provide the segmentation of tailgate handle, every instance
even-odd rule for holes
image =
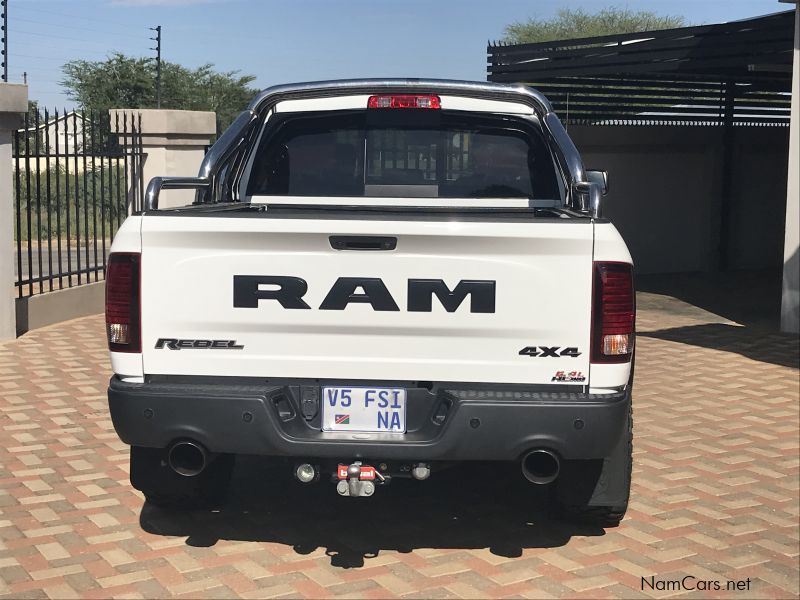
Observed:
[[[390,236],[330,236],[329,239],[332,248],[338,250],[360,250],[371,251],[392,250],[396,249],[397,243],[397,238]]]

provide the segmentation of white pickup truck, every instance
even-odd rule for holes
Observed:
[[[272,87],[259,94],[207,153],[198,177],[158,178],[149,183],[144,210],[127,218],[114,241],[107,276],[106,322],[113,373],[108,393],[111,416],[120,438],[131,446],[131,481],[152,503],[203,507],[222,501],[237,455],[257,455],[292,469],[301,486],[328,481],[341,496],[368,497],[400,476],[423,480],[460,461],[516,461],[531,484],[549,485],[566,514],[614,525],[627,509],[631,474],[631,401],[635,306],[631,256],[614,226],[600,214],[606,173],[587,170],[546,98],[529,87],[435,80],[389,79],[322,82]],[[188,207],[158,209],[161,189],[196,189],[196,200]]]

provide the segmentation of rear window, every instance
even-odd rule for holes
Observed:
[[[540,131],[534,124],[520,117],[457,113],[428,110],[384,110],[296,113],[271,119],[254,156],[247,195],[355,197],[516,198],[561,200],[553,160]]]

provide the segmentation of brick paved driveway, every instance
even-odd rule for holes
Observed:
[[[691,575],[700,580],[750,580],[748,592],[718,592],[725,597],[798,597],[798,340],[743,328],[671,298],[640,293],[639,345],[635,394],[635,456],[633,502],[622,526],[604,531],[546,520],[530,486],[506,486],[490,474],[453,470],[427,482],[398,482],[365,503],[336,498],[332,485],[300,490],[285,473],[243,460],[235,476],[231,499],[221,512],[180,515],[146,506],[128,483],[127,450],[114,433],[106,408],[105,387],[109,373],[100,315],[36,331],[0,347],[0,596],[15,597],[314,596],[503,597],[676,596],[676,592],[641,590],[641,576],[663,581]]]

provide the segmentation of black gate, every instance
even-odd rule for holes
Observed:
[[[130,114],[116,115],[113,124],[109,115],[85,111],[58,112],[37,111],[25,116],[24,127],[14,133],[14,171],[16,278],[17,294],[19,298],[102,280],[104,276],[107,257],[113,237],[126,216],[141,208],[144,183],[141,176],[144,156],[141,139],[141,116]]]

